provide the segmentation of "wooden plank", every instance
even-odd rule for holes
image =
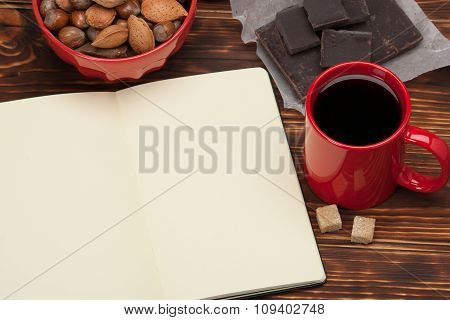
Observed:
[[[286,293],[272,296],[269,298],[306,299],[346,299],[350,298],[379,299],[403,299],[407,298],[424,299],[430,298],[437,299],[442,299],[450,297],[450,289],[448,285],[448,274],[442,271],[450,269],[450,253],[436,253],[413,251],[406,252],[395,248],[389,250],[364,246],[344,245],[337,247],[333,245],[324,244],[319,247],[326,269],[329,281],[321,287],[293,291]]]

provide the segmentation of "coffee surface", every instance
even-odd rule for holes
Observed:
[[[316,122],[320,129],[327,135],[334,140],[348,145],[361,146],[370,145],[383,141],[394,133],[399,127],[402,117],[402,110],[399,102],[395,94],[385,83],[378,79],[366,76],[354,76],[350,75],[339,78],[326,85],[318,95],[314,104],[313,115]]]

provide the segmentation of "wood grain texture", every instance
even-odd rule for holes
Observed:
[[[311,217],[312,222],[329,280],[325,285],[308,289],[291,291],[266,297],[284,299],[346,299],[350,298],[373,299],[445,299],[450,297],[450,184],[440,192],[429,195],[420,195],[401,188],[387,201],[378,207],[357,212],[342,210],[344,232],[321,234],[314,216],[314,209],[323,204],[310,190],[304,180],[302,170],[303,118],[298,112],[282,109],[281,113]],[[25,27],[0,27],[0,101],[4,101],[51,94],[88,91],[113,91],[132,85],[169,78],[242,68],[263,66],[255,53],[255,45],[244,45],[240,39],[241,25],[231,17],[231,9],[227,0],[200,0],[197,18],[192,31],[181,51],[173,57],[163,70],[126,83],[107,84],[100,80],[85,78],[72,67],[59,60],[47,46],[34,23],[30,2],[26,0],[9,0],[0,2],[0,7],[10,7],[19,9],[26,19]],[[447,67],[424,75],[407,83],[412,97],[413,110],[411,123],[434,132],[450,144],[450,68]],[[377,218],[374,244],[368,246],[351,244],[349,240],[353,217],[357,214]],[[446,0],[419,0],[419,4],[444,35],[450,38],[450,2]],[[440,168],[434,158],[419,148],[407,146],[407,163],[424,173],[437,174]],[[281,102],[278,90],[274,88],[280,106]]]

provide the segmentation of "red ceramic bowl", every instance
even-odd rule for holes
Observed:
[[[94,77],[112,81],[128,79],[137,79],[150,72],[155,71],[163,67],[169,58],[179,50],[184,42],[190,30],[195,17],[197,0],[188,0],[189,12],[183,23],[171,39],[148,52],[131,57],[115,59],[106,59],[89,56],[78,52],[66,46],[58,40],[56,36],[45,26],[39,11],[39,7],[42,0],[32,0],[33,11],[37,22],[43,34],[53,51],[64,61],[74,66],[84,75],[88,77]]]

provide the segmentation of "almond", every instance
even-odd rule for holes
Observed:
[[[86,10],[86,22],[91,26],[99,29],[103,29],[107,27],[112,24],[116,15],[116,9],[111,9],[105,8],[99,5],[95,4],[90,7]]]
[[[129,36],[128,36],[130,47],[131,45],[132,49],[138,53],[143,53],[152,50],[155,46],[155,39],[152,31],[149,27],[146,21],[133,15],[131,15],[128,19]]]
[[[187,11],[184,8],[177,0],[143,0],[141,11],[145,18],[155,23],[160,23],[166,21],[172,21],[188,15]]]
[[[104,58],[109,58],[111,59],[125,57],[127,56],[127,49],[128,51],[127,45],[123,45],[116,48],[107,49],[97,48],[88,43],[86,43],[86,44],[77,49],[76,50],[76,51],[89,55]]]
[[[100,32],[92,43],[92,46],[99,48],[107,49],[114,48],[118,47],[126,42],[128,38],[128,30],[119,25],[111,25]]]
[[[106,8],[113,8],[122,4],[127,0],[93,0],[93,1],[102,6]]]

